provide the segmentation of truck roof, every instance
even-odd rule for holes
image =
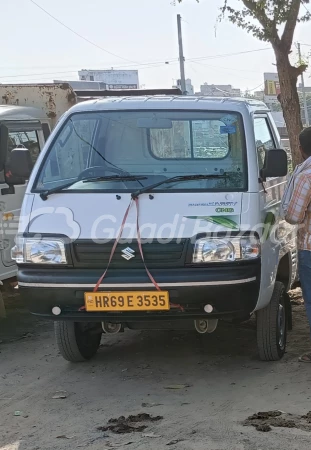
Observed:
[[[8,105],[0,105],[0,121],[5,120],[40,120],[42,115],[41,111],[37,108],[33,107],[22,106]]]
[[[82,102],[71,108],[70,112],[75,112],[107,110],[121,110],[162,109],[207,110],[224,110],[241,112],[244,111],[255,112],[270,111],[264,102],[251,99],[241,98],[185,96],[176,96],[154,95],[156,96],[122,97],[96,98]]]

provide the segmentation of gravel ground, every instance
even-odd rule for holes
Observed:
[[[160,450],[168,449],[179,450],[257,450],[290,449],[309,450],[311,437],[308,427],[272,427],[270,432],[257,431],[254,426],[245,426],[245,419],[260,411],[280,410],[295,417],[307,414],[311,409],[311,365],[297,363],[298,355],[310,347],[308,330],[300,290],[292,292],[294,315],[294,329],[290,334],[287,354],[281,362],[265,363],[257,359],[255,323],[251,321],[237,327],[222,323],[212,335],[199,335],[194,332],[136,332],[130,331],[110,337],[103,336],[100,351],[92,361],[80,364],[69,364],[59,356],[54,341],[53,324],[35,319],[26,312],[17,297],[8,301],[8,319],[0,321],[0,450],[49,450],[86,448],[90,450],[118,449],[139,450],[150,448]],[[113,431],[126,431],[126,427],[110,427],[109,419],[138,414],[164,417],[153,422],[146,416],[140,416],[140,422],[122,418],[117,421],[138,427],[137,431],[119,434]]]

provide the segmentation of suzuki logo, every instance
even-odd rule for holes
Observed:
[[[122,250],[122,255],[121,255],[124,259],[129,260],[135,257],[135,251],[129,247],[126,247],[128,248]]]

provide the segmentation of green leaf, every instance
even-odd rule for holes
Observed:
[[[223,216],[185,216],[185,218],[195,220],[201,220],[206,221],[212,223],[216,225],[220,225],[230,229],[234,229],[235,230],[239,228],[236,222],[231,219],[228,218]]]

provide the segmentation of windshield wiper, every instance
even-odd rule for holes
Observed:
[[[66,189],[70,187],[81,180],[83,183],[99,181],[138,181],[147,179],[148,177],[144,176],[126,175],[116,175],[114,176],[104,176],[92,177],[73,181],[64,185],[49,189],[40,193],[40,196],[42,200],[47,200],[48,196],[52,194],[61,192]]]
[[[226,178],[229,176],[225,173],[221,174],[199,174],[193,175],[177,176],[169,178],[166,179],[152,185],[146,186],[132,193],[131,195],[134,200],[136,198],[143,193],[152,191],[155,188],[164,184],[176,183],[185,181],[194,180],[207,179],[222,178]]]
[[[68,183],[61,186],[58,186],[42,192],[40,194],[41,199],[45,201],[48,197],[49,195],[60,192],[71,186],[77,182],[77,180]]]

